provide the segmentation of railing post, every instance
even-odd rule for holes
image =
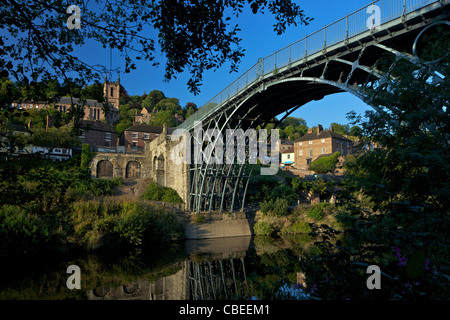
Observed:
[[[323,49],[327,48],[326,47],[326,26],[325,24],[324,31],[324,42]]]
[[[346,15],[346,41],[348,41],[349,37],[349,25],[348,16],[348,12]]]
[[[308,36],[306,36],[305,39],[305,59],[307,56],[307,51],[308,53],[307,48],[307,40]]]

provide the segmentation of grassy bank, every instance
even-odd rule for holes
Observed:
[[[333,204],[328,204],[322,203],[309,206],[302,205],[295,208],[291,213],[286,210],[279,210],[280,206],[272,206],[262,207],[262,210],[258,211],[255,217],[254,231],[255,235],[263,235],[267,236],[272,235],[305,234],[312,232],[312,226],[315,225],[326,224],[332,228],[340,231],[342,227],[336,219],[336,215],[339,213],[339,209]],[[284,214],[277,214],[280,212],[284,212]]]
[[[39,215],[27,212],[18,206],[7,205],[0,208],[0,241],[2,245],[2,250],[11,253],[19,253],[37,251],[80,249],[89,251],[101,249],[125,249],[141,247],[151,243],[162,243],[177,240],[183,238],[183,231],[182,226],[175,214],[146,202],[128,202],[91,200],[74,202],[65,212],[54,215]]]

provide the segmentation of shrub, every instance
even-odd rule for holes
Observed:
[[[181,198],[176,191],[170,188],[166,187],[162,187],[158,186],[155,182],[151,182],[141,197],[143,199],[154,201],[161,201],[175,203],[181,203],[183,202]]]
[[[279,216],[283,216],[287,215],[288,211],[288,205],[289,203],[287,199],[279,198],[275,200],[268,200],[260,203],[260,207],[262,212],[266,214],[271,213],[272,213]]]
[[[322,220],[324,215],[323,211],[324,207],[322,204],[317,204],[319,205],[311,206],[308,210],[308,212],[306,216],[315,220],[318,221]]]
[[[288,201],[287,199],[279,198],[275,200],[275,201],[273,209],[274,214],[279,216],[283,216],[287,215],[288,211]]]
[[[290,229],[292,233],[298,234],[299,233],[310,233],[312,230],[308,222],[304,221],[298,221],[292,224]]]
[[[335,152],[335,153],[329,156],[324,156],[319,158],[312,162],[310,166],[309,165],[309,170],[311,170],[317,173],[322,174],[327,173],[333,171],[337,162],[337,160],[340,154],[339,152]]]
[[[260,202],[260,207],[262,212],[266,214],[273,211],[274,205],[273,201],[271,200],[266,200],[268,201]]]
[[[267,222],[259,221],[255,223],[253,228],[255,236],[256,235],[272,235],[272,234],[275,230],[273,226]]]
[[[0,242],[4,247],[10,251],[21,252],[39,249],[45,245],[50,241],[50,234],[49,230],[43,221],[39,217],[25,212],[19,207],[9,205],[5,205],[0,208]]]

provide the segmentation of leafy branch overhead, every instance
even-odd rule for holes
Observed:
[[[88,81],[98,78],[109,69],[104,65],[91,65],[77,54],[78,48],[89,46],[94,42],[104,47],[119,51],[124,58],[126,74],[136,68],[136,60],[143,60],[155,64],[160,52],[166,57],[165,80],[169,81],[179,73],[188,71],[191,76],[187,84],[192,93],[198,93],[204,71],[218,68],[227,62],[231,62],[230,71],[236,71],[239,63],[244,54],[244,49],[240,46],[239,25],[232,22],[245,10],[250,10],[255,14],[267,11],[275,16],[274,32],[281,35],[289,25],[308,24],[311,19],[307,17],[298,5],[289,0],[199,0],[183,1],[179,0],[149,1],[118,0],[104,1],[77,1],[81,16],[81,29],[69,29],[66,24],[70,15],[65,10],[74,3],[66,0],[44,1],[8,0],[0,8],[0,26],[4,31],[0,37],[0,69],[3,76],[12,76],[17,80],[27,83],[48,80],[55,77],[66,80],[73,77],[83,85]]]

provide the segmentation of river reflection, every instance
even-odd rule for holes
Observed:
[[[240,237],[204,240],[190,240],[172,245],[154,246],[145,250],[121,254],[109,252],[90,254],[70,254],[46,256],[26,256],[18,257],[4,256],[0,258],[1,271],[0,278],[0,300],[13,299],[26,300],[46,299],[121,300],[125,299],[138,300],[187,300],[274,299],[304,299],[299,284],[303,282],[303,275],[299,267],[299,260],[311,244],[311,239],[306,236],[298,236],[275,239],[262,237]],[[78,265],[81,271],[81,289],[68,290],[66,283],[71,274],[65,273],[69,265]]]

